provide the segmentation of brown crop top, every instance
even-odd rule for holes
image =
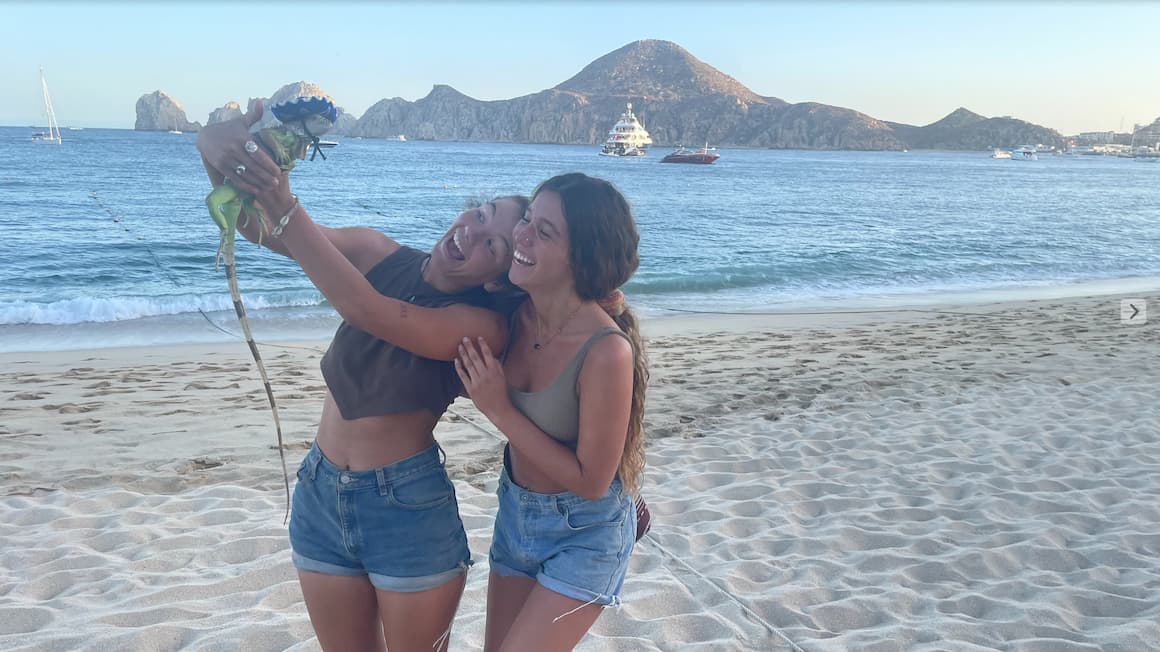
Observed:
[[[403,413],[426,409],[440,416],[459,393],[461,386],[452,362],[423,358],[354,327],[344,321],[339,327],[320,365],[326,383],[343,417],[350,420],[366,417]],[[380,294],[426,307],[443,307],[460,303],[484,307],[490,307],[490,296],[481,288],[453,295],[440,292],[422,279],[423,264],[430,254],[403,245],[371,269],[365,276]]]

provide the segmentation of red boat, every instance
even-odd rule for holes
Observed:
[[[707,164],[713,164],[720,156],[714,149],[709,148],[706,143],[705,147],[695,150],[690,150],[683,147],[680,147],[675,151],[665,156],[660,162],[665,163]]]

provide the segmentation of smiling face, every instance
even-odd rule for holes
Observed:
[[[514,232],[516,251],[509,279],[527,292],[546,290],[556,292],[572,290],[583,300],[600,300],[622,285],[633,275],[639,264],[638,248],[639,238],[629,205],[621,193],[610,182],[578,173],[568,173],[553,177],[539,185],[527,213]]]
[[[506,196],[469,209],[461,213],[432,251],[429,268],[466,289],[481,286],[497,279],[507,272],[511,264],[513,247],[513,229],[523,212],[523,206],[515,199]]]
[[[568,228],[560,195],[551,191],[543,191],[537,195],[513,232],[515,247],[509,278],[516,285],[526,291],[549,289],[564,290],[572,288],[574,284],[570,256],[570,242]]]

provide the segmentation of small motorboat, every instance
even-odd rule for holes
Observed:
[[[715,152],[715,148],[709,148],[707,143],[703,148],[692,150],[681,147],[665,156],[660,162],[665,163],[708,164],[714,163],[721,156]]]

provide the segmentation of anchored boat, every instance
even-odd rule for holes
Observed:
[[[40,72],[43,96],[48,123],[47,131],[40,132],[33,134],[32,139],[60,144],[62,141],[59,128],[52,105],[48,90],[43,67],[41,67]]]
[[[667,155],[660,161],[664,163],[707,164],[714,163],[721,156],[715,152],[715,148],[709,148],[707,143],[703,148],[692,150],[681,147]]]
[[[623,157],[629,157],[646,156],[648,145],[652,144],[652,139],[632,111],[632,104],[628,102],[626,110],[610,131],[600,154],[604,156]]]

